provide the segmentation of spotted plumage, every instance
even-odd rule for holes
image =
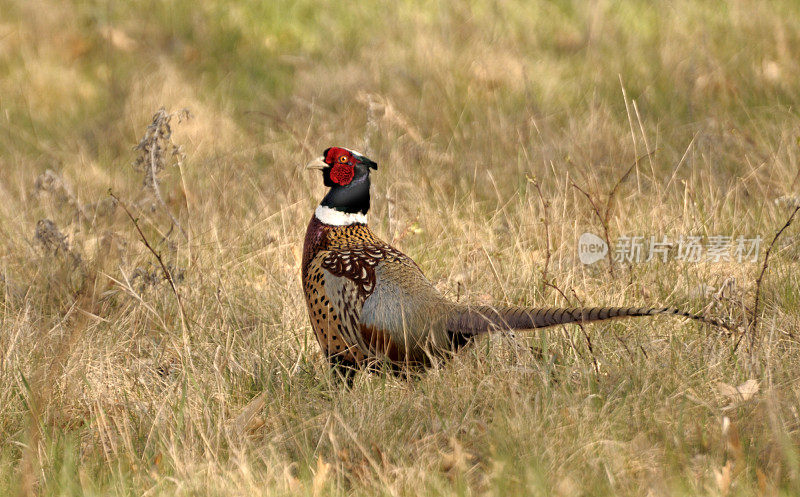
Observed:
[[[366,215],[369,209],[370,169],[377,169],[377,165],[360,154],[343,148],[332,147],[308,166],[322,171],[324,184],[330,188],[308,225],[304,245],[302,264],[302,281],[312,328],[323,352],[331,363],[355,368],[384,361],[398,367],[426,364],[434,357],[450,354],[471,341],[475,336],[495,330],[534,329],[562,324],[591,322],[626,317],[672,314],[726,327],[724,323],[671,308],[611,307],[563,308],[504,308],[458,304],[445,299],[410,258],[377,237],[367,225]]]
[[[373,329],[361,323],[361,310],[367,298],[372,295],[376,282],[376,265],[389,263],[420,270],[411,259],[376,237],[365,224],[355,224],[344,226],[325,225],[316,216],[311,219],[307,232],[303,255],[302,280],[312,327],[325,355],[334,362],[357,366],[363,365],[367,359],[374,359],[385,356],[400,360],[397,349],[380,329]]]

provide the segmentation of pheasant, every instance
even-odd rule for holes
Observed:
[[[536,308],[473,306],[456,303],[445,298],[424,275],[413,260],[375,235],[366,223],[370,205],[370,170],[377,170],[377,164],[360,153],[340,147],[332,147],[325,150],[322,156],[309,163],[305,168],[321,170],[324,184],[329,190],[315,211],[307,228],[302,257],[302,283],[312,327],[323,353],[332,365],[355,369],[387,361],[396,368],[404,369],[412,366],[427,365],[436,357],[447,357],[477,336],[495,330],[518,330],[542,328],[561,324],[594,322],[617,318],[665,314],[681,316],[728,328],[724,323],[673,308],[623,307]]]

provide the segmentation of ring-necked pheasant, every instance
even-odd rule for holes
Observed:
[[[355,367],[386,360],[399,367],[428,364],[432,357],[454,352],[477,335],[493,330],[516,330],[541,328],[561,324],[590,322],[626,317],[666,314],[682,316],[727,328],[724,323],[671,308],[610,307],[558,308],[534,308],[470,306],[449,301],[432,285],[412,259],[375,236],[367,225],[367,213],[370,207],[370,171],[378,165],[358,152],[333,146],[325,150],[323,156],[309,163],[306,168],[322,170],[324,185],[330,188],[315,212],[307,228],[302,259],[302,282],[312,326],[323,352],[332,364]]]

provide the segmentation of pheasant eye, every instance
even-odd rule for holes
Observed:
[[[344,163],[346,163],[348,159],[346,158],[348,157],[344,156],[344,155],[339,158],[339,162]]]

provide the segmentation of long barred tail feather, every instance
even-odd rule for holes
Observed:
[[[447,330],[451,333],[468,337],[498,329],[508,329],[517,330],[543,328],[557,325],[575,323],[586,323],[628,317],[663,315],[674,315],[693,319],[710,325],[724,328],[730,331],[736,331],[732,326],[718,319],[710,318],[669,307],[658,308],[642,307],[590,307],[568,308],[496,308],[484,306],[461,309],[447,321]]]

